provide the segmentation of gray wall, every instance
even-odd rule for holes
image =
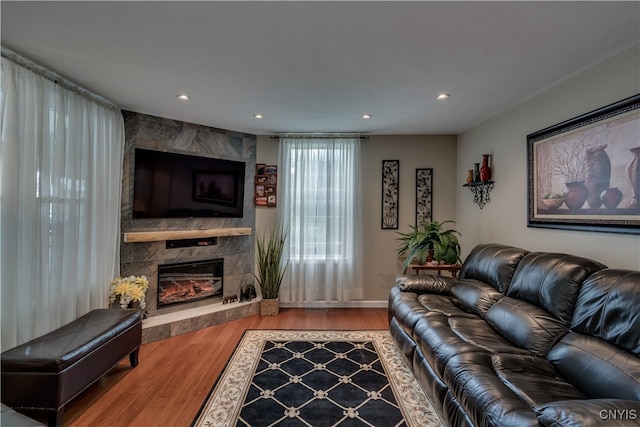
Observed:
[[[591,111],[636,94],[640,93],[640,46],[636,45],[580,73],[533,97],[460,135],[458,139],[458,187],[457,216],[462,238],[462,249],[466,254],[476,244],[486,242],[499,242],[518,246],[531,250],[566,252],[595,259],[613,267],[640,270],[640,240],[638,236],[617,234],[530,228],[527,227],[527,170],[526,135]],[[493,154],[495,188],[491,194],[491,202],[481,210],[473,204],[471,194],[461,187],[466,176],[465,171],[485,153]]]
[[[415,176],[417,168],[433,168],[433,219],[438,221],[455,220],[456,196],[456,136],[451,135],[409,136],[386,136],[373,136],[362,144],[364,216],[363,218],[365,258],[364,274],[365,300],[386,301],[391,287],[395,284],[395,276],[401,272],[400,264],[396,258],[396,250],[398,246],[396,231],[405,232],[410,231],[407,225],[415,225]],[[399,198],[399,230],[381,230],[381,172],[382,162],[386,159],[400,159]]]
[[[121,232],[125,233],[131,231],[153,231],[219,228],[255,227],[255,207],[253,201],[253,183],[256,159],[256,136],[125,111],[125,151],[123,169],[123,179]],[[132,219],[134,147],[188,154],[246,162],[245,179],[244,214],[242,218],[192,218],[158,219]],[[167,307],[160,310],[156,309],[157,285],[157,265],[161,264],[219,258],[224,258],[224,296],[235,294],[243,283],[253,283],[255,233],[247,236],[219,237],[217,246],[171,249],[165,249],[165,241],[142,243],[121,243],[121,275],[148,275],[150,287],[147,293],[147,308],[149,317],[220,302],[215,300],[207,300]]]
[[[433,168],[433,218],[437,220],[455,219],[456,211],[456,136],[409,136],[405,135],[393,136],[371,136],[362,141],[363,214],[364,280],[364,301],[381,301],[386,303],[389,290],[394,284],[395,277],[401,270],[395,254],[398,244],[396,230],[381,230],[381,177],[382,159],[400,160],[399,231],[409,231],[408,225],[415,225],[415,168]],[[267,136],[258,136],[258,162],[276,164],[278,159],[278,141]],[[258,207],[256,218],[256,232],[260,233],[263,229],[277,220],[277,209]]]

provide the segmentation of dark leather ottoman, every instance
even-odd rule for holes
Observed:
[[[142,336],[142,312],[138,310],[96,309],[68,324],[45,335],[2,353],[1,358],[2,371],[1,375],[2,402],[12,408],[48,411],[49,426],[61,426],[64,406],[128,355],[133,368],[138,364],[138,353]]]

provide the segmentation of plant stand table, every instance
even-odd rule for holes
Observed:
[[[417,275],[422,271],[437,271],[437,275],[441,275],[443,270],[444,271],[450,272],[453,278],[457,278],[458,273],[463,266],[459,264],[435,264],[427,263],[422,265],[418,264],[410,264],[409,267],[415,271]]]

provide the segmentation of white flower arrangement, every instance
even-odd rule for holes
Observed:
[[[119,303],[121,308],[127,308],[131,302],[139,302],[141,310],[146,307],[145,298],[145,293],[149,286],[149,282],[146,276],[130,276],[126,277],[117,277],[112,282],[110,288],[109,302],[114,303],[119,296]]]

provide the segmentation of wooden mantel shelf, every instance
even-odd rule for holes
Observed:
[[[174,240],[191,239],[215,237],[233,236],[250,235],[252,232],[252,228],[248,227],[242,228],[231,228],[211,229],[189,230],[146,231],[142,232],[128,232],[124,233],[124,241],[128,243]]]

